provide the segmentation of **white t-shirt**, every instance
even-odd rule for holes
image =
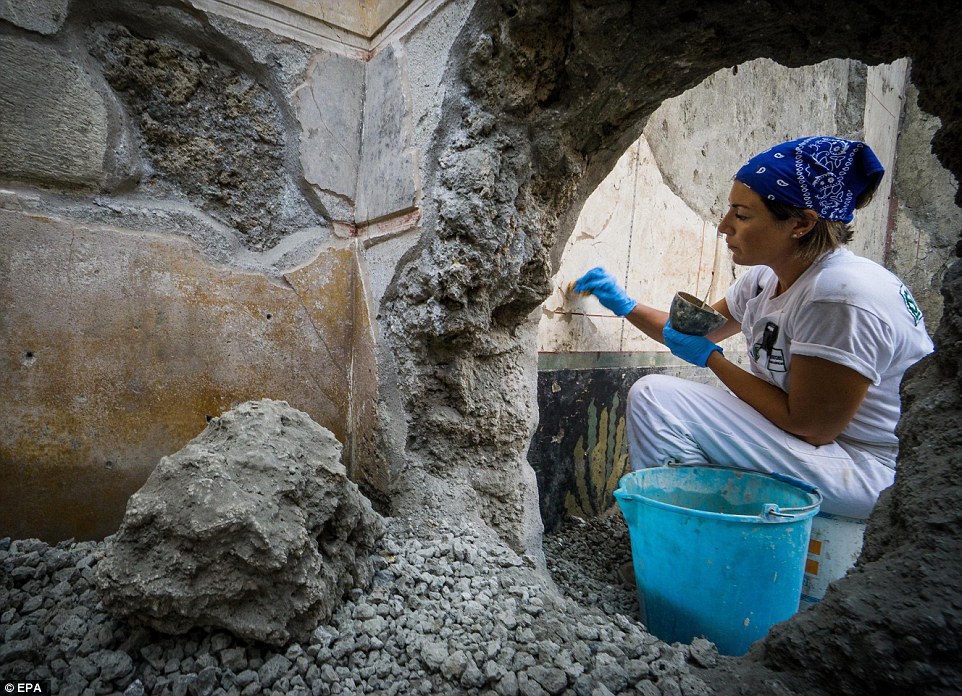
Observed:
[[[900,415],[899,388],[903,374],[911,366],[933,350],[921,312],[907,287],[893,274],[873,261],[857,256],[843,248],[824,255],[803,273],[785,293],[776,297],[778,279],[769,267],[753,266],[727,291],[726,300],[732,316],[739,321],[747,341],[752,373],[787,392],[792,355],[804,355],[822,358],[851,368],[872,381],[865,398],[838,441],[855,445],[893,445],[897,443],[895,428]]]

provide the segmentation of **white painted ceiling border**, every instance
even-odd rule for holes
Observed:
[[[203,11],[223,16],[248,25],[266,29],[274,33],[309,45],[363,61],[369,60],[376,52],[398,37],[403,35],[450,0],[414,0],[403,7],[370,38],[365,37],[329,23],[265,0],[189,0],[193,6]]]
[[[391,20],[377,30],[369,42],[371,56],[394,40],[406,34],[450,0],[412,0],[399,10]]]

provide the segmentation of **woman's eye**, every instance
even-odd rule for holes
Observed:
[[[747,216],[738,214],[735,214],[735,218],[738,220],[743,221],[747,219]]]

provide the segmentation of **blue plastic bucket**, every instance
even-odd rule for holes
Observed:
[[[774,624],[789,618],[798,610],[813,516],[818,512],[822,497],[815,487],[794,478],[720,467],[670,466],[635,471],[623,476],[614,494],[628,526],[643,622],[651,633],[667,642],[688,642],[701,635],[715,643],[721,655],[741,655]]]

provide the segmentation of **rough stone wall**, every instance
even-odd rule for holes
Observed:
[[[888,261],[913,292],[924,314],[927,326],[931,332],[939,325],[943,310],[941,289],[943,276],[955,256],[954,250],[962,224],[962,213],[955,202],[959,182],[942,166],[932,167],[932,139],[942,125],[940,119],[923,112],[918,106],[918,90],[910,85],[906,95],[905,113],[897,153],[898,168],[895,180],[895,231]]]
[[[317,220],[315,213],[302,204],[302,218],[291,220],[276,214],[286,184],[291,187],[283,156],[284,141],[280,116],[270,92],[251,78],[219,62],[196,47],[163,40],[135,36],[124,25],[106,24],[90,30],[92,54],[103,64],[104,78],[123,101],[127,112],[139,120],[135,123],[150,173],[139,184],[145,188],[178,191],[202,209],[238,231],[245,247],[256,249],[272,248],[286,235]]]
[[[476,494],[481,516],[516,547],[538,554],[540,527],[532,473],[524,457],[535,417],[532,323],[524,321],[547,293],[549,270],[546,240],[555,221],[539,216],[541,205],[533,198],[557,194],[543,182],[537,189],[529,179],[530,161],[561,153],[553,140],[531,143],[524,125],[503,110],[530,111],[534,101],[548,98],[550,85],[518,82],[491,83],[501,77],[493,68],[495,41],[490,35],[463,33],[454,52],[469,56],[465,77],[468,85],[446,99],[440,137],[428,172],[430,191],[423,217],[428,231],[386,298],[387,334],[394,347],[408,417],[407,455],[419,469],[456,487],[466,482]],[[497,60],[517,60],[534,82],[544,76],[535,68],[544,60],[563,60],[564,42],[556,35],[551,42]],[[505,100],[495,111],[469,96],[474,92]],[[559,19],[546,13],[538,18],[553,24]]]

